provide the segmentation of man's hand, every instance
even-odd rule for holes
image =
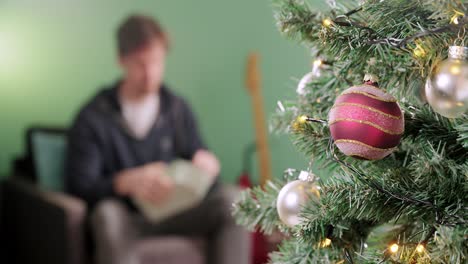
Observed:
[[[174,184],[171,178],[166,175],[166,171],[167,167],[165,163],[161,162],[153,162],[155,163],[150,163],[143,166],[127,170],[124,171],[118,174],[114,182],[114,185],[116,192],[122,195],[126,195],[150,202],[155,205],[161,205],[171,194],[174,188]]]
[[[192,162],[195,166],[201,169],[207,173],[211,177],[217,177],[220,171],[220,164],[218,160],[214,154],[206,150],[201,149],[196,152],[193,157]]]

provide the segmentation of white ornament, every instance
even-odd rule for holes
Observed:
[[[305,88],[309,85],[312,80],[321,76],[321,67],[323,63],[322,60],[318,59],[313,62],[312,71],[303,76],[299,82],[296,92],[301,95],[303,95],[307,93],[306,89]]]
[[[279,217],[282,222],[288,226],[293,227],[301,222],[300,213],[307,202],[311,199],[318,199],[320,195],[318,187],[311,181],[296,180],[286,184],[279,193],[277,200],[277,210]]]

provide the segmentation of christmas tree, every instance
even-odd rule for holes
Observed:
[[[314,169],[329,176],[318,179],[310,168],[285,170],[284,176],[243,192],[233,211],[239,223],[252,229],[258,229],[267,234],[279,230],[285,237],[278,250],[270,255],[270,263],[467,263],[468,253],[468,74],[466,38],[468,4],[458,0],[411,0],[327,1],[330,11],[317,13],[311,4],[300,0],[275,1],[275,18],[281,32],[311,49],[315,59],[312,71],[302,79],[297,90],[297,100],[281,101],[270,125],[274,131],[288,133],[299,150],[309,157]]]

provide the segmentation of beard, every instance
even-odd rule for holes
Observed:
[[[125,97],[131,100],[139,100],[152,95],[159,93],[161,85],[161,83],[136,82],[126,82],[126,84],[124,80],[123,88],[123,92],[121,89],[121,91]]]
[[[152,94],[159,91],[161,84],[160,82],[140,82],[136,84],[135,84],[133,89],[135,89],[135,93],[141,96]]]

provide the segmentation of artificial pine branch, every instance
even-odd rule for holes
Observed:
[[[291,229],[281,223],[276,213],[276,196],[288,179],[275,179],[263,188],[257,187],[244,193],[234,209],[238,222],[253,229],[257,228],[268,233],[278,228],[289,235],[277,252],[271,255],[270,263],[464,263],[468,256],[468,114],[452,120],[435,113],[427,103],[421,92],[428,77],[447,55],[447,49],[453,42],[461,28],[467,28],[468,22],[468,4],[457,0],[413,0],[368,0],[359,6],[357,2],[341,1],[328,13],[315,12],[307,2],[298,0],[275,0],[278,28],[286,35],[314,48],[317,55],[326,61],[327,67],[322,76],[310,82],[306,88],[306,93],[298,96],[296,100],[285,101],[272,119],[271,129],[276,132],[289,133],[297,148],[330,173],[330,177],[318,183],[322,188],[320,202],[310,201],[302,211],[303,223]],[[405,133],[397,151],[380,161],[363,161],[344,156],[332,146],[328,126],[318,122],[299,122],[301,114],[315,120],[327,120],[329,111],[340,92],[355,84],[360,84],[364,73],[378,74],[380,88],[397,97],[405,117]],[[396,253],[389,250],[389,243],[397,243],[399,247]],[[323,248],[321,243],[328,238],[332,240],[331,246]],[[452,23],[454,18],[459,19],[457,24]]]

